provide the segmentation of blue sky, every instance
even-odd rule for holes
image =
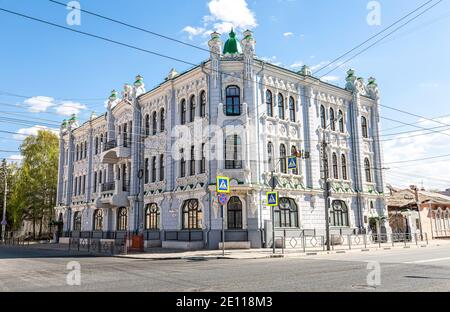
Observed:
[[[369,0],[323,0],[319,1],[291,0],[201,0],[181,1],[177,0],[125,1],[89,0],[80,2],[82,8],[125,21],[205,48],[209,30],[228,30],[232,23],[240,32],[246,27],[254,29],[257,45],[257,55],[294,70],[302,63],[316,67],[335,58],[427,1],[405,0],[380,1],[381,25],[370,26],[367,21]],[[71,107],[78,107],[81,121],[87,119],[92,111],[103,113],[105,100],[113,88],[121,90],[124,83],[132,81],[137,73],[143,75],[148,89],[161,82],[172,67],[182,72],[189,66],[52,27],[0,12],[0,30],[2,41],[0,52],[0,91],[29,96],[31,99],[0,95],[0,116],[30,120],[19,124],[1,118],[0,131],[32,133],[30,128],[42,125],[57,127]],[[446,95],[449,89],[450,51],[449,31],[450,27],[450,4],[446,0],[384,41],[328,75],[329,82],[344,86],[345,70],[355,68],[358,76],[366,77],[375,76],[381,89],[383,104],[432,118],[450,114],[450,108]],[[81,14],[81,25],[71,27],[196,63],[208,58],[207,52],[183,46],[137,31],[104,21],[86,14]],[[392,135],[384,145],[386,163],[450,154],[448,135],[434,134],[409,138]],[[428,161],[388,165],[388,182],[398,185],[420,184],[423,180],[426,187],[450,187],[448,175],[449,161],[449,157]],[[43,19],[66,26],[67,9],[46,0],[0,0],[0,7]],[[426,127],[436,127],[440,124],[384,109],[383,116]],[[16,150],[24,137],[0,132],[0,150]],[[411,126],[385,131],[385,134],[414,130]],[[383,129],[398,127],[398,123],[382,120]],[[14,153],[0,152],[0,157],[17,158]],[[450,124],[450,118],[441,118],[441,122]]]

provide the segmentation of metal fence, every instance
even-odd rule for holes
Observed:
[[[429,243],[427,233],[424,233],[422,238],[420,234],[400,233],[395,233],[391,234],[366,234],[330,235],[330,250],[344,250],[376,248],[383,248],[401,246],[407,247],[412,245],[427,244]],[[275,247],[282,250],[283,254],[285,250],[293,250],[302,252],[315,251],[323,251],[327,250],[327,243],[326,236],[322,235],[285,235],[288,233],[284,233],[284,235],[275,236]],[[269,247],[273,246],[273,240],[269,240],[268,245]]]
[[[128,249],[129,245],[127,240],[111,242],[103,242],[99,239],[91,238],[70,238],[68,246],[68,250],[71,251],[86,252],[99,255],[106,255],[127,254]]]

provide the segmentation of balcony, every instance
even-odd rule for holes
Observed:
[[[130,189],[130,184],[128,180],[124,181],[120,180],[116,180],[115,182],[106,182],[101,185],[101,195],[97,203],[97,207],[103,207],[106,205],[115,207],[119,207],[128,206],[129,204],[128,198]]]
[[[102,163],[109,164],[114,164],[118,163],[121,159],[127,159],[131,157],[131,139],[127,139],[120,142],[116,140],[112,140],[105,143],[104,146],[103,152],[100,156]]]

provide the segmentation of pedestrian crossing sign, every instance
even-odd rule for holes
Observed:
[[[278,192],[268,192],[267,195],[267,206],[274,207],[274,206],[278,206]]]
[[[288,169],[297,169],[297,157],[295,156],[293,156],[288,158]]]
[[[217,187],[216,189],[217,193],[230,193],[230,179],[227,177],[222,177],[218,176],[217,179],[216,183]]]

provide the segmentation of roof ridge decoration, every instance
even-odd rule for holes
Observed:
[[[230,33],[229,34],[229,38],[225,43],[223,51],[223,55],[228,56],[234,56],[242,54],[242,48],[240,42],[237,40],[236,35],[233,28],[232,28]]]

